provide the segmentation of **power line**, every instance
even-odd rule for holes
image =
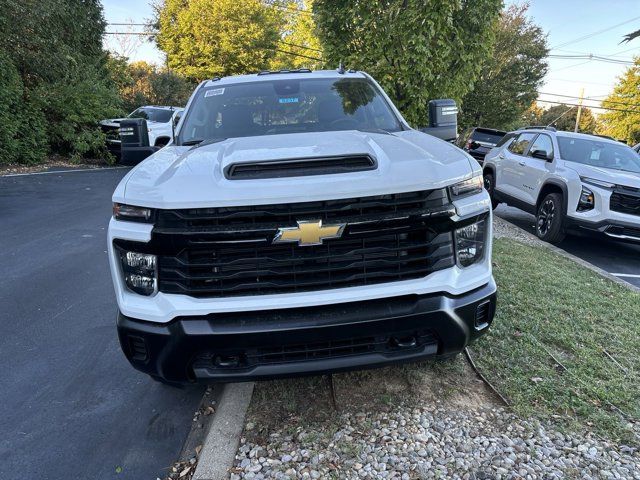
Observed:
[[[268,3],[267,5],[273,8],[279,8],[277,9],[298,13],[308,15],[312,15],[311,11],[295,7],[291,7],[283,5],[274,4]]]
[[[286,51],[276,48],[271,49],[269,48],[264,48],[266,49],[289,55],[300,57],[316,61],[322,62],[324,60],[323,59],[302,54],[291,52]]]
[[[551,58],[568,59],[576,59],[574,60],[585,59],[599,61],[618,64],[630,65],[634,65],[635,62],[619,59],[591,54],[585,55],[565,55],[551,54],[547,56]]]
[[[150,23],[108,23],[105,25],[114,26],[151,26],[154,24]]]
[[[300,48],[316,52],[323,53],[322,49],[318,49],[301,45],[295,44],[280,40],[277,42],[285,45],[290,46],[297,48]]]
[[[640,110],[630,110],[613,108],[593,106],[587,108],[611,111],[630,113],[640,114]],[[558,102],[559,101],[540,100],[535,100],[538,102],[543,103],[547,103],[559,105],[564,105],[577,107],[580,105],[576,103]]]
[[[595,85],[610,87],[613,85],[605,83],[599,82],[592,82],[588,81],[580,80],[580,83]],[[560,81],[563,82],[576,83],[576,80],[572,79],[565,79],[554,77],[548,77],[548,80]]]
[[[628,52],[640,48],[640,47],[633,47],[633,48],[620,51],[612,53],[608,53],[599,55],[589,52],[573,50],[557,49],[552,49],[549,51],[554,51],[588,56],[590,55],[594,55],[602,57],[620,57],[620,54]],[[633,61],[633,57],[627,57],[623,58],[616,58],[616,60],[620,60]]]
[[[640,104],[635,104],[631,103],[621,102],[610,100],[598,100],[591,97],[584,97],[584,100],[587,100],[595,102],[606,103],[616,104],[625,106],[630,107],[636,107],[640,108]],[[573,99],[577,99],[581,97],[577,96],[573,96],[569,95],[559,94],[544,92],[537,92],[538,94],[543,95],[548,95],[556,97],[566,98]]]
[[[156,32],[104,32],[105,35],[129,35],[148,36],[155,35],[158,33]]]
[[[148,36],[155,35],[159,32],[105,32],[104,35],[135,35]],[[295,44],[280,40],[276,42],[292,47],[304,49],[320,53],[322,53],[322,50],[314,48],[301,45]],[[287,52],[282,50],[274,49],[280,52],[311,59],[314,60],[322,61],[322,59],[301,54],[297,54],[292,52]]]
[[[553,45],[552,49],[557,49],[571,44],[580,42],[587,39],[600,34],[614,29],[618,27],[632,22],[640,19],[640,16],[638,16],[627,20],[623,22],[589,34],[577,38],[554,46]]]
[[[591,62],[591,60],[587,60],[586,62],[582,62],[575,64],[563,67],[557,69],[553,69],[553,72],[557,72],[568,69],[584,65]]]

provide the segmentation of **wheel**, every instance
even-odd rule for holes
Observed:
[[[500,203],[494,199],[494,188],[495,184],[494,175],[488,172],[483,175],[484,181],[484,187],[490,195],[492,207],[494,210]]]
[[[563,210],[562,194],[552,193],[546,196],[539,205],[536,217],[536,235],[541,239],[550,243],[559,243],[564,239],[565,235],[563,226],[565,214]]]

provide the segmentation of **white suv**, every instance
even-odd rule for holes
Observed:
[[[602,234],[617,239],[640,241],[640,156],[629,147],[612,139],[591,135],[560,131],[551,128],[535,127],[509,133],[486,157],[483,170],[485,187],[490,194],[494,208],[501,202],[514,206],[536,215],[536,233],[541,239],[554,243],[561,242],[567,232],[586,232]]]
[[[283,71],[207,80],[196,89],[176,130],[176,139],[128,172],[113,194],[114,214],[109,226],[109,258],[119,311],[118,332],[125,355],[135,367],[165,382],[233,381],[335,371],[456,354],[489,329],[495,311],[496,289],[491,270],[491,206],[477,161],[453,145],[411,128],[375,81],[363,71]]]

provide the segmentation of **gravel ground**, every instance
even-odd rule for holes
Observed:
[[[512,224],[494,215],[493,220],[493,234],[495,238],[510,238],[525,244],[530,245],[538,246],[544,243],[532,234],[531,234]]]
[[[113,166],[104,159],[83,159],[79,162],[74,162],[67,158],[55,155],[47,159],[41,163],[34,165],[24,165],[15,163],[7,164],[0,164],[0,176],[15,174],[36,173],[50,170],[65,169],[79,169],[83,168],[92,169]]]
[[[345,413],[336,417],[337,424],[297,428],[292,432],[290,426],[273,431],[265,437],[253,434],[254,424],[248,423],[236,458],[238,463],[231,473],[231,479],[344,478],[348,479],[367,478],[411,479],[434,478],[471,479],[640,479],[640,456],[635,448],[615,445],[588,435],[581,438],[571,437],[535,422],[524,421],[500,408],[453,410],[438,402],[430,408],[397,408],[389,412],[367,413]]]

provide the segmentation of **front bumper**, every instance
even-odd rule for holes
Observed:
[[[591,222],[578,219],[574,217],[567,217],[565,220],[565,229],[570,232],[595,236],[606,237],[620,241],[629,242],[640,243],[640,223],[634,223],[621,221],[605,220],[597,222]]]
[[[331,305],[260,311],[214,314],[196,317],[179,317],[166,324],[154,324],[118,314],[118,334],[123,351],[133,366],[139,370],[170,382],[236,382],[311,374],[319,374],[380,366],[458,353],[487,330],[493,319],[496,302],[496,286],[492,278],[488,284],[465,294],[456,296],[446,294],[414,295]]]

